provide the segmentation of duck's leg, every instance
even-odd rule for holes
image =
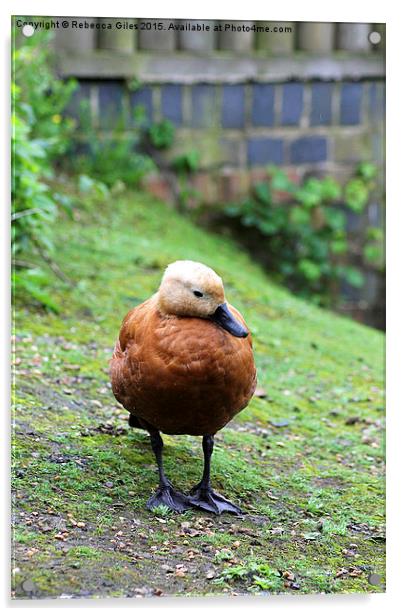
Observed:
[[[202,441],[204,456],[204,469],[202,478],[200,482],[191,489],[189,499],[192,506],[203,509],[207,511],[219,514],[226,512],[237,514],[242,514],[241,509],[221,495],[213,491],[210,484],[210,462],[213,450],[214,442],[214,438],[211,434],[203,437]]]
[[[148,499],[147,506],[151,511],[160,505],[164,505],[173,511],[182,512],[190,508],[189,499],[185,495],[174,489],[172,485],[164,473],[162,455],[163,441],[158,430],[149,429],[152,448],[157,462],[159,475],[159,486],[155,493]]]

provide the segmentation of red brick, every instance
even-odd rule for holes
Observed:
[[[144,186],[145,190],[157,198],[170,203],[173,203],[174,200],[171,188],[167,180],[159,175],[152,175],[147,177],[144,181]]]
[[[268,174],[266,169],[264,168],[255,168],[250,170],[250,181],[251,185],[252,185],[263,182],[268,180]]]
[[[301,174],[300,169],[293,167],[286,167],[282,169],[286,172],[286,173],[289,179],[293,182],[297,184],[300,182],[301,178]]]
[[[218,178],[218,196],[220,201],[226,203],[232,201],[237,201],[247,195],[250,187],[250,181],[249,174],[246,172],[236,170],[227,170],[222,172]]]
[[[200,172],[195,174],[191,181],[192,187],[200,193],[200,199],[197,200],[205,204],[211,204],[215,203],[217,199],[216,188],[216,184],[213,177],[208,173],[204,172]]]

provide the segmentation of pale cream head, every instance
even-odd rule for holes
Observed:
[[[174,262],[167,267],[163,276],[157,295],[158,306],[162,313],[183,316],[191,316],[205,318],[210,317],[225,300],[224,289],[222,279],[210,268],[198,262],[184,260]]]

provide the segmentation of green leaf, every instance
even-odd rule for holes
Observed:
[[[352,286],[360,288],[364,285],[365,278],[361,271],[356,268],[350,266],[346,266],[343,271],[345,276],[346,281]]]
[[[168,120],[164,120],[160,122],[153,124],[149,129],[149,134],[150,140],[152,144],[155,148],[161,149],[165,149],[172,146],[173,142],[175,133],[175,128],[173,124]]]
[[[35,268],[13,273],[13,279],[14,289],[22,288],[33,298],[46,308],[57,314],[60,313],[60,307],[44,289],[43,287],[48,283],[49,279],[47,275],[41,270]]]
[[[371,226],[366,229],[366,236],[368,240],[373,240],[377,241],[382,242],[384,238],[384,233],[382,228],[376,227]]]
[[[94,186],[94,180],[90,177],[84,174],[80,174],[78,178],[78,190],[83,193],[88,193],[92,191]]]
[[[310,225],[311,219],[310,212],[302,207],[296,205],[291,207],[290,214],[289,218],[291,223],[298,227],[306,225]]]
[[[302,259],[298,264],[298,268],[301,273],[309,280],[314,281],[318,280],[321,276],[321,268],[314,262],[308,259]]]
[[[253,226],[256,222],[256,217],[250,214],[242,217],[242,221],[244,225],[249,227]]]
[[[192,150],[176,157],[172,162],[172,165],[177,172],[182,173],[194,173],[199,168],[200,160],[200,153],[196,150]]]
[[[242,209],[242,208],[241,204],[235,204],[231,203],[224,206],[224,213],[231,217],[235,217],[239,215],[241,213]]]
[[[303,187],[295,191],[295,197],[303,206],[308,208],[312,208],[320,204],[321,200],[321,194],[318,192],[305,187]]]
[[[133,121],[135,125],[143,127],[146,126],[147,121],[147,117],[146,110],[144,105],[136,105],[133,111]]]
[[[364,256],[366,260],[370,263],[374,265],[380,265],[383,260],[383,249],[381,245],[376,243],[376,244],[369,243],[364,246],[363,251]]]
[[[267,221],[258,222],[257,225],[261,232],[265,234],[266,235],[271,235],[275,234],[278,230],[279,229],[279,225],[275,222],[272,219],[271,221],[267,220]]]
[[[271,183],[270,183],[272,190],[276,190],[276,191],[293,193],[296,187],[294,183],[290,181],[287,175],[283,170],[273,166],[269,166],[267,170],[271,178]]]
[[[321,187],[321,191],[322,199],[326,201],[334,201],[340,199],[342,194],[342,189],[338,182],[331,177],[327,177],[322,180]]]
[[[366,180],[371,180],[375,178],[377,174],[377,168],[373,163],[367,162],[363,162],[358,166],[357,173],[360,175]]]
[[[343,212],[330,206],[324,206],[322,211],[326,222],[331,229],[335,231],[341,231],[345,228],[346,222],[346,218]]]
[[[369,195],[369,191],[368,188],[363,180],[359,178],[353,178],[346,184],[345,191],[345,198],[346,204],[349,208],[358,213],[362,212],[367,203]]]
[[[347,250],[348,245],[347,244],[346,240],[342,239],[338,239],[331,242],[331,250],[333,254],[344,254]]]
[[[271,200],[272,200],[270,188],[268,184],[264,182],[263,182],[256,184],[254,187],[254,193],[261,203],[268,205],[271,204]]]

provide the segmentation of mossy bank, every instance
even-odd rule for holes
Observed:
[[[17,598],[250,594],[383,592],[385,586],[384,553],[383,334],[302,302],[270,282],[266,275],[227,238],[210,234],[143,193],[121,193],[93,206],[80,199],[72,218],[60,219],[57,226],[55,261],[71,282],[63,282],[49,270],[49,292],[59,313],[47,312],[22,295],[15,297],[15,326],[13,442],[13,596]],[[108,362],[123,315],[155,291],[165,265],[182,258],[202,261],[215,269],[224,279],[228,300],[242,311],[252,331],[258,372],[258,398],[217,436],[213,468],[213,485],[244,508],[244,517],[214,517],[192,510],[182,515],[146,511],[145,504],[158,479],[147,434],[128,428],[126,413],[114,400],[108,380]],[[182,436],[165,438],[165,467],[179,489],[187,490],[199,479],[203,465],[200,438]]]

